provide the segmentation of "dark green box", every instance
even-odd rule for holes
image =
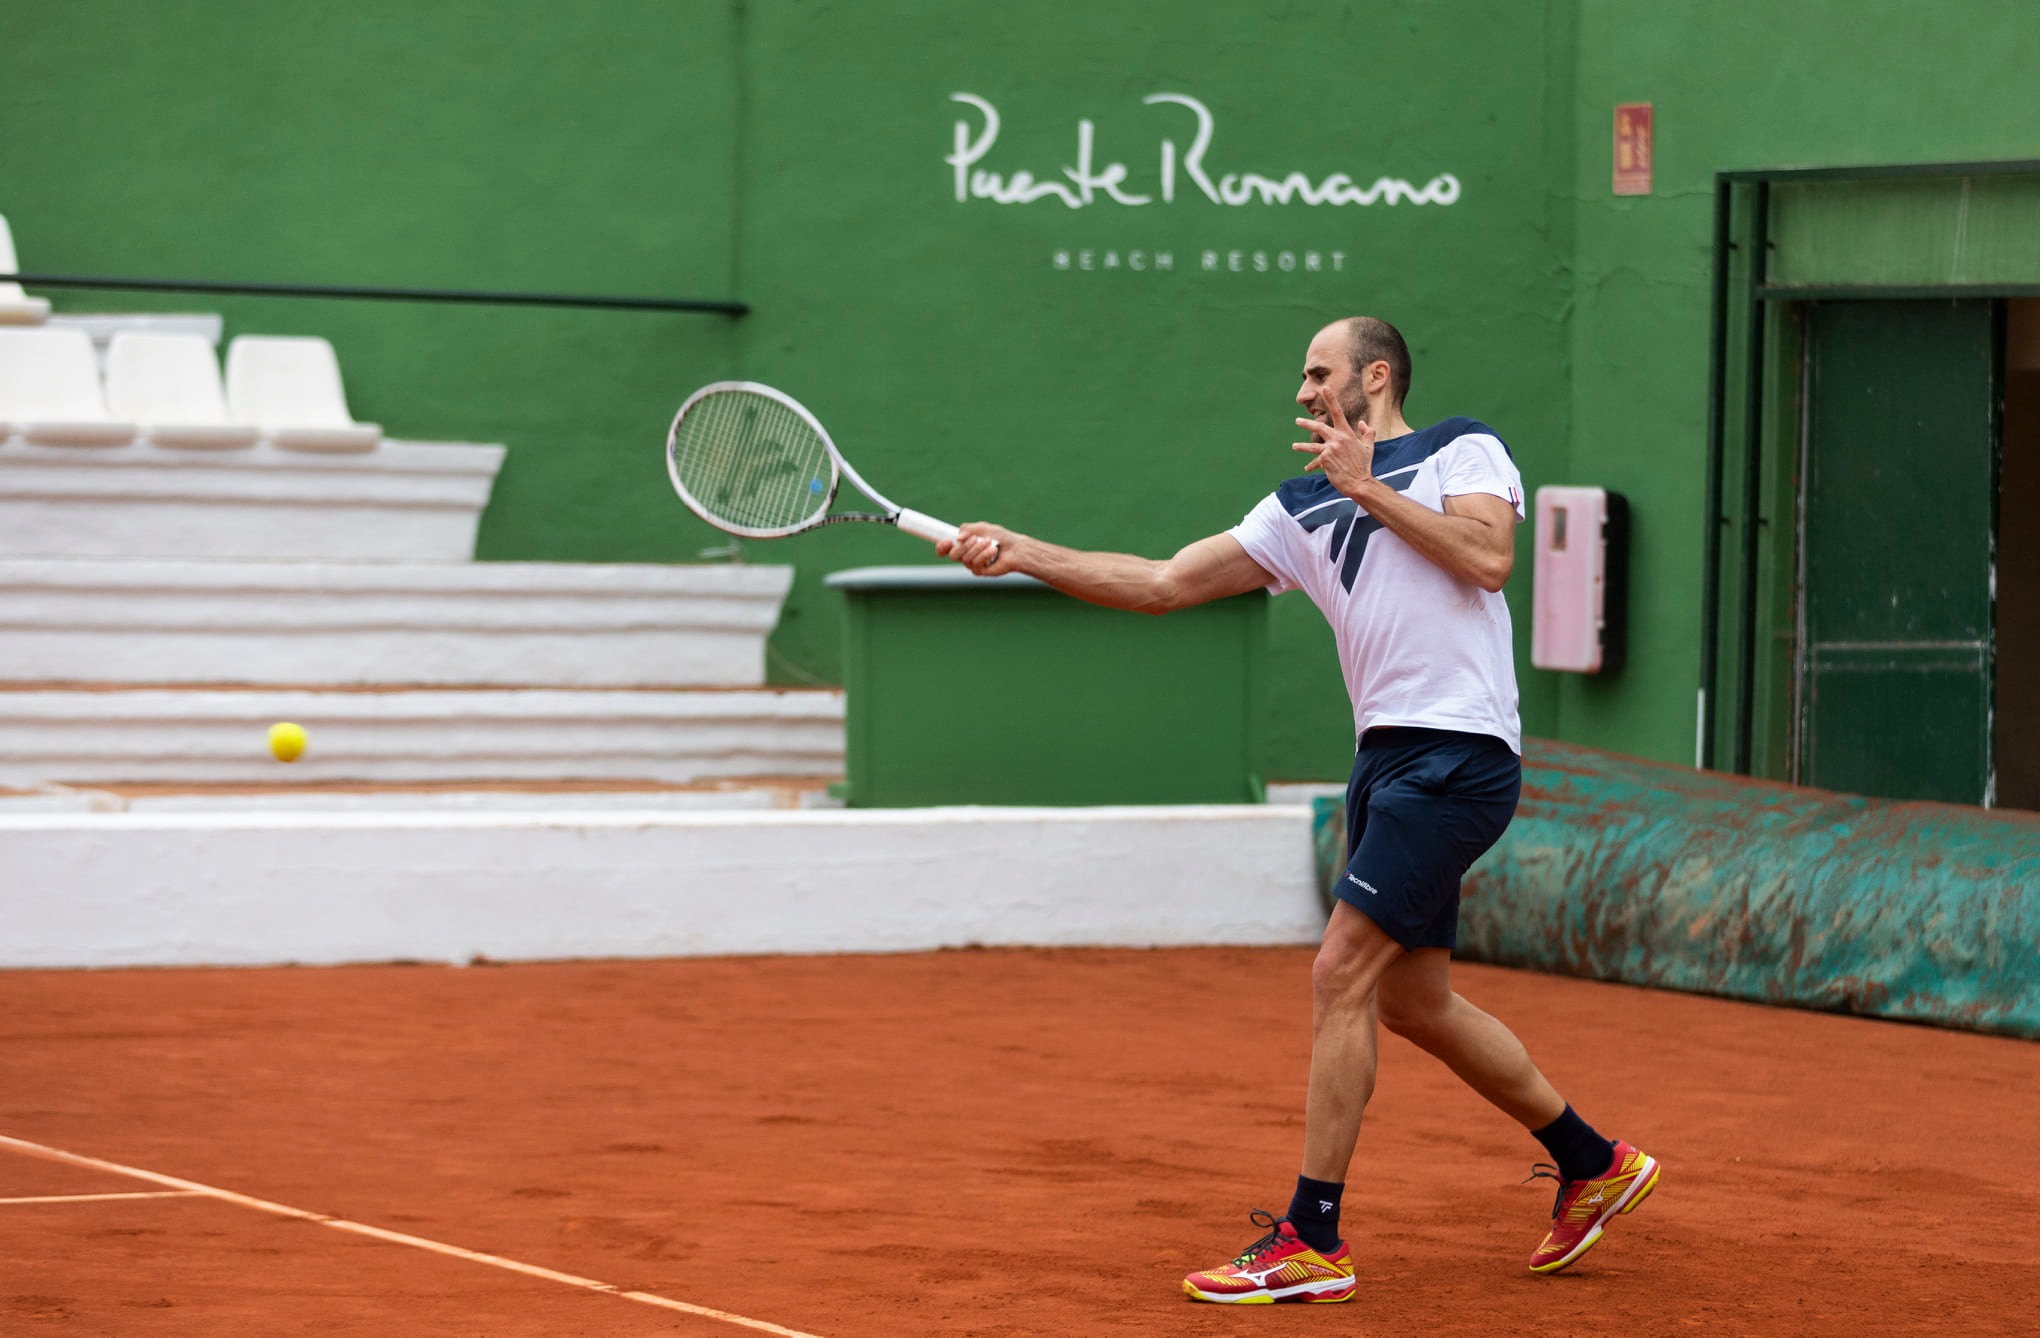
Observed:
[[[840,792],[853,807],[977,804],[1040,805],[1242,803],[1264,800],[1260,732],[1268,597],[1261,591],[1158,617],[1090,606],[1025,577],[977,578],[955,566],[865,568],[834,573],[826,582],[846,595],[847,779]]]

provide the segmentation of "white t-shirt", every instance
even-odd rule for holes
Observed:
[[[1359,508],[1319,473],[1286,481],[1229,532],[1274,579],[1267,588],[1274,594],[1301,587],[1332,623],[1354,715],[1356,739],[1374,726],[1417,726],[1493,735],[1521,753],[1521,733],[1509,610],[1503,597],[1451,576]],[[1431,510],[1443,512],[1443,497],[1479,493],[1502,497],[1524,516],[1521,478],[1503,442],[1484,423],[1453,418],[1375,446],[1374,476]]]

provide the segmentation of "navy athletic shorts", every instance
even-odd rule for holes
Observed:
[[[1521,788],[1521,760],[1504,741],[1493,736],[1425,728],[1370,728],[1358,749],[1347,796],[1348,863],[1337,894],[1367,916],[1407,950],[1455,947],[1462,877],[1473,862],[1499,839],[1515,812]]]

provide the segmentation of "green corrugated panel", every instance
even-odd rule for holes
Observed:
[[[1926,803],[1893,802],[1738,779],[1537,740],[1526,758],[1524,801],[1506,836],[1469,875],[1461,928],[1462,956],[1573,975],[2040,1038],[2040,816]]]
[[[2033,282],[2040,273],[2040,177],[2002,175],[1773,185],[1772,190],[1770,283],[1785,286],[1850,285],[1974,285]]]

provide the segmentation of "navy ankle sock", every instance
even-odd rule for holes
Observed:
[[[1562,1177],[1569,1181],[1599,1176],[1609,1170],[1613,1162],[1613,1143],[1601,1136],[1573,1111],[1569,1103],[1560,1116],[1549,1125],[1534,1131],[1533,1135],[1552,1156]]]
[[[1324,1182],[1300,1175],[1287,1217],[1295,1227],[1299,1237],[1314,1250],[1327,1253],[1337,1248],[1339,1241],[1338,1221],[1343,1182]]]

